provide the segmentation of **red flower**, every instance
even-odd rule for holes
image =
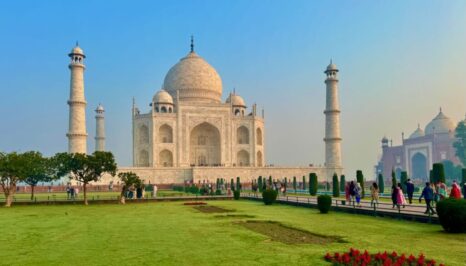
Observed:
[[[408,261],[411,262],[415,261],[416,257],[411,254],[410,255],[408,258]]]
[[[324,258],[326,259],[324,260],[330,261],[332,257],[329,253],[327,253]]]
[[[398,256],[396,252],[394,250],[391,254],[392,257],[395,258]]]

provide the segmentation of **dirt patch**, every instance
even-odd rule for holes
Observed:
[[[256,217],[252,215],[240,214],[227,214],[225,215],[217,215],[213,217],[218,218],[241,218],[239,219],[243,218],[247,218],[249,219],[254,218]]]
[[[208,203],[202,202],[187,202],[183,203],[183,205],[205,205]]]
[[[213,206],[203,205],[198,206],[192,207],[195,209],[204,213],[222,213],[231,212],[235,210],[230,210],[219,207]]]
[[[290,227],[277,222],[271,221],[248,221],[244,222],[237,222],[244,227],[255,232],[262,234],[269,237],[272,241],[278,241],[287,244],[327,244],[335,242],[342,243],[348,243],[340,237],[336,236],[329,236],[312,233],[307,231]]]

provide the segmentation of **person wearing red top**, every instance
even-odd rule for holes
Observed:
[[[453,181],[452,188],[450,194],[450,198],[461,199],[461,191],[459,185],[455,182],[457,181]]]

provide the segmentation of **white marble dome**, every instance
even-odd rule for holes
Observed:
[[[70,55],[75,54],[84,56],[84,52],[83,51],[80,47],[76,45],[72,50],[71,49]]]
[[[229,94],[231,95],[227,98],[226,103],[230,103],[231,102],[233,106],[243,107],[247,107],[246,106],[244,99],[240,96],[235,93],[231,94]]]
[[[179,96],[180,101],[214,102],[217,103],[221,103],[222,87],[222,82],[220,76],[214,68],[201,57],[192,51],[187,56],[183,58],[169,70],[166,76],[165,76],[163,88],[175,99],[178,90]]]
[[[100,112],[104,112],[104,108],[99,102],[99,104],[96,109],[96,111]]]
[[[430,122],[427,125],[425,129],[425,134],[428,135],[436,133],[445,133],[454,132],[454,131],[456,127],[455,123],[448,117],[443,114],[442,110],[440,110],[439,114]]]
[[[423,131],[420,127],[420,125],[418,125],[418,128],[411,134],[409,138],[412,139],[425,136],[425,134],[424,129]]]
[[[326,71],[327,69],[327,71],[338,70],[336,65],[334,63],[330,63],[327,67]]]
[[[173,104],[173,98],[168,92],[164,90],[160,90],[154,95],[153,100],[154,103],[169,104]]]

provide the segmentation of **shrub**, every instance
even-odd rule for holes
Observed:
[[[318,210],[319,208],[320,213],[328,213],[329,209],[330,211],[331,203],[331,197],[328,195],[319,195],[317,198],[318,206]]]
[[[201,187],[199,191],[200,194],[203,195],[207,195],[208,193],[208,189],[205,187]]]
[[[236,189],[234,189],[240,191],[241,190],[241,186],[240,177],[237,177],[236,185]]]
[[[339,197],[340,195],[340,190],[338,178],[338,175],[336,173],[333,175],[332,186],[333,184],[333,197]]]
[[[293,179],[293,188],[295,193],[296,193],[297,187],[297,183],[296,176],[294,176]]]
[[[306,178],[304,175],[302,178],[302,185],[304,191],[306,188]]]
[[[240,198],[240,191],[238,190],[234,190],[233,195],[234,195],[234,199],[237,200],[241,199]]]
[[[361,186],[362,190],[361,193],[361,197],[364,198],[365,196],[364,182],[364,178],[363,174],[361,170],[357,170],[356,175],[357,181]]]
[[[407,184],[408,176],[406,171],[402,171],[401,174],[400,178],[400,182],[402,186],[403,193],[406,193],[407,191],[406,182]]]
[[[219,189],[218,188],[215,192],[215,195],[222,195],[222,191]]]
[[[445,178],[444,165],[441,163],[434,163],[433,166],[433,179],[434,183],[440,182],[445,183]]]
[[[264,191],[263,190],[263,185],[262,176],[259,176],[257,184],[258,184],[259,193],[260,192]]]
[[[309,189],[310,195],[315,196],[317,193],[318,184],[317,175],[314,173],[310,173],[309,180],[310,178],[309,185]]]
[[[274,190],[269,188],[269,189],[264,190],[262,193],[263,201],[265,204],[266,205],[272,205],[276,200],[278,193],[278,192]]]
[[[452,233],[459,233],[466,232],[466,200],[462,199],[457,199],[449,198],[441,201],[437,203],[436,209],[438,214],[440,223],[445,231]]]
[[[193,194],[195,194],[199,193],[199,191],[198,187],[197,187],[194,185],[193,185],[189,188],[189,192]]]
[[[346,180],[345,179],[345,175],[341,175],[340,178],[340,191],[345,191]]]
[[[384,193],[384,178],[382,174],[380,172],[378,176],[378,181],[379,191],[380,193]]]

